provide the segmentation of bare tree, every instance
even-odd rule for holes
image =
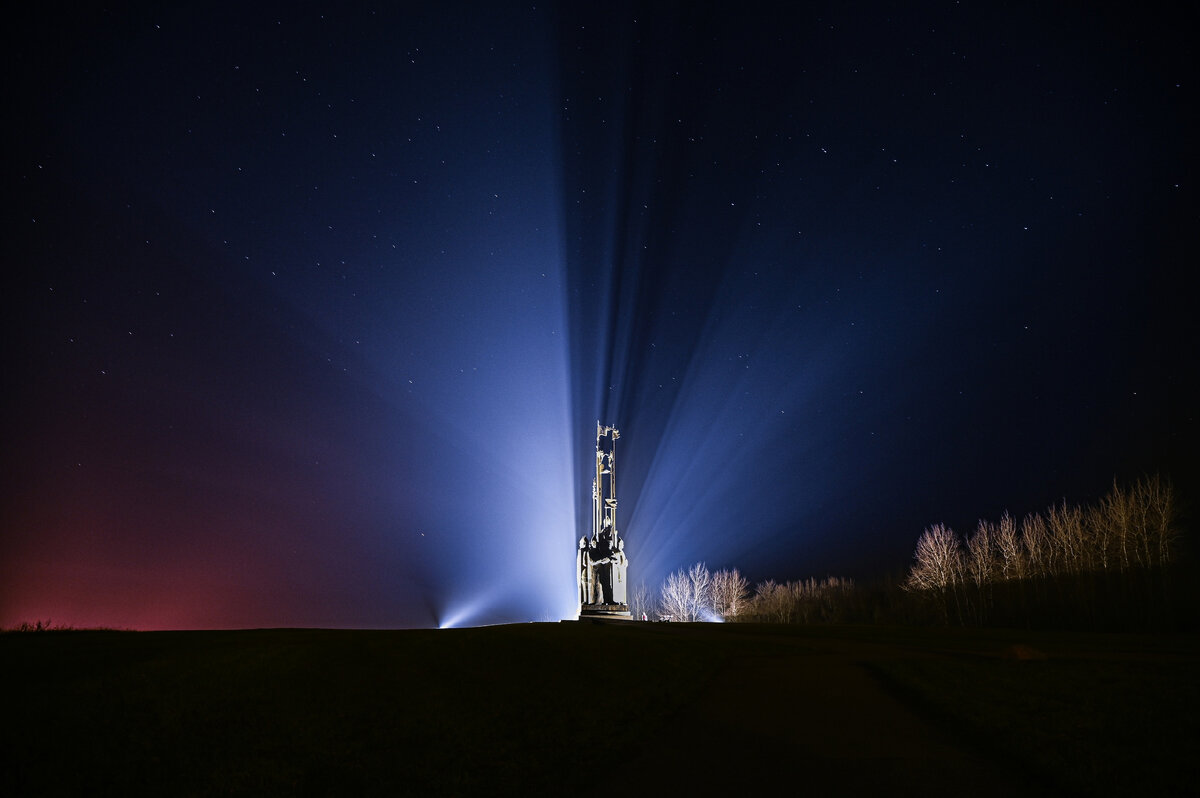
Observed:
[[[778,584],[771,579],[756,586],[756,592],[752,602],[754,614],[781,623],[789,621],[792,607],[787,586]]]
[[[741,611],[748,597],[749,583],[735,568],[731,570],[722,570],[715,572],[712,576],[712,585],[711,589],[713,609],[716,614],[723,618],[729,618],[736,617]]]
[[[712,576],[704,563],[696,563],[689,569],[688,576],[691,586],[691,597],[690,620],[712,620]]]
[[[1125,495],[1130,517],[1130,544],[1136,563],[1143,567],[1165,566],[1170,562],[1174,543],[1178,536],[1177,511],[1173,488],[1169,482],[1156,475],[1138,479]]]
[[[942,524],[936,524],[926,529],[918,541],[913,564],[906,585],[912,589],[932,589],[943,591],[958,583],[962,565],[962,555],[958,537],[951,529]]]
[[[1141,514],[1147,531],[1147,535],[1153,542],[1157,565],[1166,566],[1172,558],[1174,544],[1180,534],[1177,516],[1178,511],[1173,487],[1169,481],[1156,476],[1141,478],[1134,486],[1133,492],[1137,506],[1142,508]]]
[[[1121,570],[1127,570],[1130,566],[1130,545],[1134,535],[1133,504],[1129,495],[1114,480],[1112,488],[1100,501],[1097,506],[1088,510],[1085,515],[1091,544],[1100,554],[1102,569],[1108,569],[1110,551],[1117,567]]]
[[[1047,527],[1049,531],[1051,543],[1055,550],[1059,575],[1066,573],[1078,573],[1088,569],[1088,555],[1086,551],[1082,509],[1074,505],[1067,505],[1065,498],[1060,504],[1051,506],[1047,512]]]
[[[1038,577],[1048,576],[1052,569],[1050,558],[1052,552],[1048,538],[1048,532],[1045,521],[1038,513],[1026,515],[1021,524],[1021,542],[1028,565],[1030,575]]]
[[[1016,524],[1010,514],[1005,512],[996,528],[994,543],[1000,557],[1001,578],[1005,580],[1024,579],[1026,575],[1026,569],[1025,554],[1018,533]]]
[[[689,622],[708,617],[711,612],[711,575],[704,563],[695,563],[688,571],[680,570],[668,576],[661,587],[661,613],[675,620]]]
[[[958,536],[948,527],[943,524],[936,524],[926,529],[918,541],[914,559],[905,588],[914,591],[929,591],[935,595],[944,621],[949,621],[949,597],[952,592],[961,618],[961,607],[956,588],[962,578],[964,568],[962,552]]]
[[[967,539],[964,560],[966,575],[974,586],[974,591],[964,591],[966,608],[976,623],[984,623],[990,615],[992,604],[992,583],[997,579],[999,568],[998,558],[994,541],[997,535],[996,525],[984,520],[979,520],[975,533]]]
[[[854,584],[852,580],[830,576],[822,580],[813,578],[780,584],[770,580],[758,585],[754,597],[747,601],[742,615],[782,623],[834,623],[845,619],[850,598],[854,590]]]
[[[975,533],[966,540],[966,560],[967,572],[976,586],[982,586],[993,580],[997,565],[993,549],[993,543],[996,533],[994,525],[985,520],[980,520]]]
[[[691,620],[688,616],[691,604],[690,597],[691,585],[684,570],[679,570],[669,575],[664,582],[660,591],[660,613],[665,619],[684,621]]]
[[[652,603],[651,592],[643,580],[634,588],[630,603],[631,614],[635,620],[649,619],[650,615],[654,610]]]

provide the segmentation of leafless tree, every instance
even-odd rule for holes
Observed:
[[[1151,520],[1150,503],[1140,484],[1136,483],[1128,494],[1123,494],[1124,503],[1129,513],[1128,548],[1132,552],[1134,564],[1142,568],[1149,568],[1156,563],[1154,537],[1151,531],[1152,524]],[[1114,493],[1118,491],[1114,484]]]
[[[1059,573],[1078,573],[1088,569],[1088,559],[1082,509],[1075,505],[1067,505],[1065,498],[1061,503],[1050,507],[1047,512],[1047,525],[1050,535],[1050,540],[1055,552]]]
[[[1028,514],[1022,521],[1020,537],[1030,576],[1041,577],[1048,576],[1053,568],[1050,559],[1052,553],[1048,537],[1048,532],[1045,521],[1039,514]]]
[[[704,563],[696,563],[688,570],[688,577],[691,584],[691,620],[711,620],[712,608],[712,577]]]
[[[996,551],[995,540],[997,534],[996,525],[986,520],[980,520],[975,531],[966,541],[966,548],[963,559],[967,578],[975,589],[971,591],[964,591],[965,607],[969,615],[975,623],[984,623],[991,612],[992,602],[992,584],[997,580],[999,569],[999,559]]]
[[[1134,516],[1134,505],[1131,495],[1120,487],[1114,479],[1112,487],[1097,505],[1084,510],[1084,519],[1088,549],[1093,563],[1098,562],[1100,571],[1108,570],[1110,564],[1123,571],[1130,567],[1131,542],[1136,536]]]
[[[790,621],[791,606],[786,585],[777,584],[772,580],[767,580],[756,587],[755,595],[752,601],[755,615],[781,623]]]
[[[691,620],[689,614],[691,603],[690,597],[691,585],[684,570],[679,570],[669,575],[664,582],[660,590],[660,615],[672,620],[685,621]]]
[[[711,590],[713,609],[716,614],[723,618],[730,618],[735,617],[741,612],[749,594],[749,583],[735,568],[731,570],[719,570],[712,575],[712,586]]]
[[[1024,579],[1027,571],[1024,548],[1021,544],[1016,523],[1009,513],[1005,512],[996,528],[994,543],[1000,557],[1001,578],[1005,580]]]
[[[918,541],[913,564],[906,584],[912,589],[932,589],[943,591],[958,582],[962,567],[962,554],[958,537],[951,529],[943,524],[936,524],[926,529]]]
[[[851,580],[835,577],[828,577],[822,580],[813,578],[781,584],[769,580],[758,585],[754,597],[748,600],[742,614],[747,617],[783,623],[835,623],[845,619],[855,584]]]
[[[711,575],[704,563],[696,563],[686,571],[680,570],[668,576],[661,587],[661,612],[675,620],[689,622],[706,618],[711,612]]]
[[[948,527],[940,523],[927,528],[918,540],[914,561],[905,586],[907,590],[931,592],[936,598],[943,620],[949,621],[949,598],[952,593],[961,619],[961,608],[956,588],[963,577],[964,559],[958,536]]]
[[[652,604],[651,592],[643,580],[634,589],[631,597],[630,606],[631,614],[635,620],[648,619],[654,611]]]
[[[1156,475],[1140,478],[1125,492],[1115,485],[1102,504],[1111,516],[1119,508],[1124,509],[1124,517],[1127,521],[1127,539],[1125,546],[1133,563],[1143,568],[1148,568],[1167,565],[1171,559],[1173,545],[1178,535],[1177,511],[1173,488],[1169,482]]]
[[[996,534],[994,525],[985,520],[979,520],[976,531],[966,541],[966,560],[967,572],[973,582],[979,587],[992,581],[996,567],[996,561],[993,542]]]
[[[1179,535],[1177,515],[1178,511],[1173,487],[1169,481],[1155,475],[1137,480],[1131,492],[1134,498],[1133,502],[1138,509],[1138,515],[1146,531],[1146,537],[1150,540],[1154,555],[1154,565],[1166,566],[1172,558],[1174,544]]]

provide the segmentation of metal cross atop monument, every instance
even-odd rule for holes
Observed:
[[[627,574],[628,561],[624,549],[624,543],[617,529],[616,516],[617,501],[615,486],[615,444],[621,433],[613,426],[603,426],[597,421],[595,464],[596,470],[592,487],[593,513],[591,538],[581,536],[577,556],[577,572],[581,617],[631,617],[628,605]]]

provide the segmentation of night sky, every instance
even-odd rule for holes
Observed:
[[[0,495],[0,627],[35,620],[144,629],[283,626],[390,627],[559,619],[575,612],[574,545],[588,529],[595,421],[618,426],[618,524],[628,543],[631,581],[656,587],[668,572],[696,561],[778,581],[835,574],[863,580],[903,572],[923,527],[941,521],[965,532],[980,518],[1039,511],[1058,498],[1092,502],[1116,479],[1160,471],[1190,494],[1195,482],[1197,328],[1187,276],[1196,262],[1195,73],[1190,26],[1164,12],[964,4],[664,4],[476,3],[123,6],[80,12],[43,6],[11,24],[5,49],[9,175],[5,241],[3,489]]]

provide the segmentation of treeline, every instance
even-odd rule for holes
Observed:
[[[1180,536],[1178,504],[1171,483],[1158,477],[1145,477],[1126,487],[1117,484],[1095,505],[1060,503],[1017,520],[1005,513],[999,520],[980,520],[972,533],[963,537],[942,523],[929,526],[918,539],[912,565],[903,577],[865,586],[837,577],[782,583],[762,582],[752,592],[736,569],[710,573],[702,562],[668,576],[654,602],[644,587],[634,592],[634,616],[686,621],[711,620],[814,624],[833,623],[881,623],[1117,629],[1169,628],[1194,624],[1196,599],[1176,569],[1176,548]]]
[[[855,586],[852,581],[835,577],[777,584],[770,580],[758,585],[752,595],[747,580],[735,569],[710,572],[704,563],[698,563],[668,576],[661,587],[657,603],[653,603],[644,587],[636,589],[630,606],[634,616],[685,622],[704,621],[751,621],[782,623],[836,623],[853,621],[848,612],[854,601]]]
[[[778,584],[771,580],[762,583],[757,586],[753,597],[747,602],[744,612],[729,620],[761,622],[813,624],[846,623],[854,620],[852,610],[856,588],[852,580],[836,577],[828,577],[822,580],[812,579]]]
[[[913,563],[902,587],[923,602],[941,622],[965,625],[1024,625],[1051,620],[1060,625],[1100,627],[1138,627],[1168,625],[1177,602],[1172,567],[1179,533],[1177,501],[1170,483],[1158,477],[1144,477],[1127,488],[1116,484],[1096,505],[1072,505],[1065,501],[1016,521],[1006,514],[996,522],[981,520],[972,534],[963,537],[941,523],[928,527],[918,540]]]
[[[634,617],[688,622],[703,621],[718,621],[737,616],[744,610],[748,593],[748,581],[735,569],[710,572],[704,563],[698,563],[685,570],[681,570],[669,575],[662,585],[657,601],[653,600],[644,584],[635,589],[631,602],[631,611]]]

